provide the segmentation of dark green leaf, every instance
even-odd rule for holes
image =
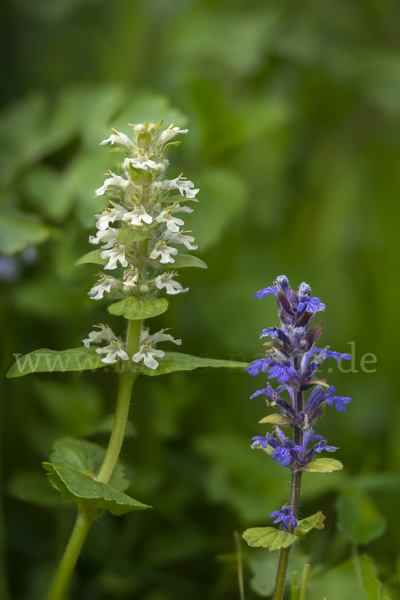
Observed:
[[[276,529],[272,527],[264,527],[252,528],[247,530],[243,533],[243,537],[250,547],[260,547],[267,548],[271,551],[289,547],[291,545],[297,540],[297,537],[291,533]]]
[[[174,264],[172,266],[173,269],[178,268],[192,267],[203,268],[207,268],[206,263],[197,257],[192,255],[183,254],[176,255]]]
[[[30,502],[44,506],[57,506],[63,503],[61,498],[57,491],[51,485],[50,487],[44,472],[39,473],[20,471],[13,475],[7,486],[8,492],[13,496],[23,501]]]
[[[362,493],[354,491],[346,493],[338,498],[336,504],[338,515],[338,526],[341,532],[349,539],[358,544],[365,544],[382,535],[386,527],[386,521],[378,512],[368,497]]]
[[[51,455],[50,459],[52,463],[59,466],[71,468],[85,475],[92,474],[96,477],[98,475],[106,454],[106,450],[97,444],[91,442],[79,440],[73,438],[65,437],[55,442],[53,447],[54,451]],[[129,486],[129,482],[124,476],[124,467],[118,462],[109,483],[112,487],[121,491],[125,491]]]
[[[165,312],[168,308],[168,302],[166,299],[162,298],[154,300],[142,301],[137,298],[132,296],[109,306],[108,309],[111,314],[118,315],[123,315],[126,319],[135,320],[141,320],[157,316]]]
[[[327,473],[343,469],[343,466],[341,462],[335,459],[327,458],[318,458],[313,461],[301,469],[302,471],[307,472],[312,472]]]
[[[159,360],[159,365],[156,370],[145,368],[144,371],[147,375],[154,376],[161,375],[177,371],[184,371],[193,370],[199,368],[215,368],[220,367],[224,368],[243,369],[247,367],[248,363],[207,358],[193,356],[181,353],[170,352],[166,352],[164,357]]]
[[[314,528],[319,529],[325,528],[323,522],[326,518],[320,510],[319,512],[311,516],[306,518],[299,521],[298,522],[297,526],[294,531],[295,535],[300,538],[304,536],[309,531]]]
[[[109,511],[114,515],[121,515],[130,511],[143,510],[151,507],[141,503],[131,498],[122,492],[114,488],[107,484],[96,481],[92,478],[91,474],[84,474],[72,468],[49,463],[43,463],[44,468],[48,471],[49,478],[55,487],[60,490],[66,502],[96,501],[98,506]]]
[[[61,351],[57,351],[45,349],[38,350],[23,356],[15,355],[16,361],[7,374],[9,378],[22,376],[27,374],[41,372],[61,372],[91,370],[101,368],[105,366],[101,361],[101,356],[95,353],[94,349],[89,349],[82,347]]]
[[[102,259],[100,255],[102,251],[100,248],[89,252],[78,259],[75,263],[76,267],[77,265],[86,264],[93,264],[106,265],[108,261],[107,259]]]

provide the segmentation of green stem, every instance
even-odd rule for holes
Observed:
[[[287,548],[282,548],[280,554],[274,591],[273,600],[282,600],[285,587],[285,582],[291,548],[291,545]],[[302,471],[294,470],[292,472],[291,487],[290,506],[293,510],[294,517],[297,518],[300,496]],[[294,443],[297,445],[302,445],[303,441],[303,430],[299,427],[295,427],[294,434]],[[298,390],[296,397],[296,412],[300,414],[303,407],[303,393]],[[289,528],[289,532],[292,533],[294,529],[293,525],[290,521]],[[295,359],[295,368],[299,368],[298,360]]]
[[[302,574],[300,592],[299,600],[305,600],[306,588],[307,582],[307,578],[309,566],[308,564],[303,564]]]
[[[63,600],[67,592],[72,576],[74,568],[82,547],[93,521],[93,516],[89,516],[84,512],[79,512],[78,517],[73,532],[58,570],[52,587],[48,596],[48,600]]]
[[[244,591],[243,579],[242,556],[240,541],[239,535],[237,531],[234,531],[234,537],[236,548],[237,553],[238,573],[238,580],[240,596],[240,600],[245,600]]]
[[[120,374],[119,391],[113,428],[105,457],[99,473],[96,480],[108,484],[118,459],[124,439],[129,412],[133,385],[138,373],[131,370],[128,364],[128,368]],[[139,339],[141,328],[141,320],[129,321],[126,350],[130,358],[137,351],[139,344]]]

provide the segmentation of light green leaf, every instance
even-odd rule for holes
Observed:
[[[307,472],[314,472],[327,473],[343,469],[343,466],[341,462],[335,459],[329,458],[318,458],[313,461],[304,467],[301,468],[302,471]]]
[[[95,481],[89,474],[84,474],[72,468],[62,466],[50,463],[43,463],[44,468],[48,471],[48,477],[55,487],[60,490],[65,501],[70,502],[95,501],[100,508],[106,509],[114,515],[121,515],[130,511],[143,510],[151,507],[141,503],[131,498],[122,492],[107,484]]]
[[[159,365],[155,370],[151,369],[145,368],[143,372],[148,375],[153,376],[161,375],[177,371],[184,371],[193,370],[199,368],[215,368],[219,367],[226,368],[243,369],[250,365],[247,363],[199,357],[175,352],[166,352],[164,357],[159,360]]]
[[[142,301],[137,298],[132,296],[109,306],[108,309],[111,314],[118,315],[123,315],[126,319],[135,320],[141,320],[157,316],[165,312],[168,308],[168,302],[166,299],[162,298],[154,300]]]
[[[175,269],[176,268],[194,267],[201,268],[207,268],[207,264],[196,256],[185,254],[179,254],[175,256],[175,261],[171,268]]]
[[[46,349],[38,350],[23,356],[15,355],[16,361],[7,374],[7,378],[18,377],[31,373],[44,372],[61,372],[91,370],[101,368],[105,366],[101,361],[101,356],[95,353],[93,349],[83,348],[75,348],[62,351],[57,351]]]
[[[51,462],[60,466],[73,469],[85,475],[89,473],[94,475],[95,478],[98,475],[106,454],[106,450],[97,444],[68,437],[55,441],[53,448],[54,450],[50,457]],[[117,463],[109,483],[114,488],[120,491],[125,491],[129,486],[129,482],[124,476],[124,467],[119,463]]]
[[[147,239],[151,239],[153,236],[151,233],[144,231],[139,228],[135,228],[134,226],[123,226],[119,231],[118,235],[120,242],[124,244],[128,244],[142,241]]]
[[[259,423],[268,423],[278,425],[288,425],[292,423],[291,419],[279,414],[272,414],[260,420]]]
[[[300,538],[304,536],[309,531],[314,528],[319,529],[325,528],[323,522],[325,519],[325,517],[321,511],[320,511],[315,514],[299,521],[298,522],[297,526],[294,531],[295,535]]]
[[[102,259],[100,255],[102,251],[101,249],[97,249],[87,253],[81,257],[75,262],[75,266],[83,264],[96,264],[103,265],[107,264],[108,260],[106,259]]]
[[[259,527],[247,529],[243,534],[243,537],[250,547],[260,547],[267,548],[271,551],[289,547],[291,545],[297,540],[297,537],[291,533],[276,529],[272,527]]]
[[[35,216],[25,213],[17,211],[1,211],[0,216],[0,251],[10,255],[16,254],[29,245],[43,243],[50,235],[50,228],[40,222]]]

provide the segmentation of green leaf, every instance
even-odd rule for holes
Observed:
[[[113,304],[108,307],[109,313],[116,315],[123,315],[126,319],[135,320],[141,320],[157,316],[165,312],[168,308],[168,302],[166,299],[162,298],[154,300],[142,301],[135,297],[133,296]]]
[[[250,547],[260,547],[267,548],[271,551],[289,547],[291,545],[297,540],[297,537],[291,533],[276,529],[272,527],[259,527],[248,529],[243,533],[243,537]]]
[[[118,235],[120,242],[124,244],[128,244],[142,241],[147,239],[151,239],[153,236],[151,233],[144,231],[139,228],[135,228],[134,226],[123,226],[119,231]]]
[[[100,255],[102,251],[101,249],[97,249],[87,253],[81,257],[75,262],[75,266],[83,264],[93,264],[106,265],[108,261],[107,259],[102,259]]]
[[[59,351],[44,349],[35,351],[23,356],[15,354],[16,361],[7,374],[7,378],[18,377],[31,373],[44,372],[61,372],[91,370],[106,367],[101,361],[101,356],[95,353],[94,349],[89,349],[82,347]]]
[[[338,514],[338,527],[343,534],[352,541],[358,544],[365,544],[382,535],[386,527],[386,521],[379,513],[367,495],[361,493],[357,491],[352,491],[344,494],[339,497],[336,502],[336,506]]]
[[[12,255],[23,250],[27,246],[33,244],[39,244],[44,242],[50,235],[51,229],[43,224],[34,216],[26,213],[14,211],[4,211],[2,210],[0,214],[0,251]]]
[[[272,414],[260,420],[259,423],[268,423],[278,425],[289,425],[293,422],[292,421],[291,419],[279,414]]]
[[[43,472],[39,473],[24,471],[15,472],[7,485],[7,491],[13,496],[23,501],[33,503],[44,506],[58,506],[63,503],[62,499],[56,490],[48,484],[47,478]]]
[[[207,264],[196,256],[185,254],[179,254],[175,256],[175,261],[171,267],[172,269],[179,268],[192,267],[203,268],[207,268]]]
[[[106,450],[97,444],[68,437],[55,441],[53,448],[54,450],[50,457],[51,463],[64,467],[71,468],[85,475],[89,473],[97,476],[103,463],[106,454]],[[109,483],[112,487],[120,491],[125,491],[129,486],[129,482],[124,476],[124,467],[118,462],[115,468]]]
[[[294,534],[299,538],[303,537],[309,531],[314,528],[319,529],[325,528],[323,522],[326,519],[321,510],[313,515],[299,521],[298,522],[297,526],[294,531]]]
[[[250,365],[247,363],[207,358],[193,356],[181,353],[170,352],[166,352],[164,357],[159,360],[159,366],[155,369],[144,368],[143,372],[148,375],[152,376],[156,376],[178,371],[187,371],[199,368],[215,368],[220,367],[224,368],[243,369]]]
[[[55,487],[60,490],[65,501],[70,502],[95,501],[100,508],[109,510],[114,515],[121,515],[130,511],[143,510],[151,507],[141,503],[131,498],[122,492],[107,484],[95,481],[90,474],[84,474],[72,468],[50,463],[43,463],[44,468],[48,471],[48,477]]]
[[[307,472],[314,472],[327,473],[343,469],[343,466],[341,462],[335,459],[327,458],[318,458],[307,465],[301,468],[302,471]]]

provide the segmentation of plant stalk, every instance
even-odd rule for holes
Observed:
[[[94,518],[83,512],[79,512],[75,526],[64,555],[57,572],[52,587],[48,596],[48,600],[64,600],[69,587],[73,573],[74,568],[84,542]]]
[[[272,600],[282,600],[285,588],[285,582],[291,548],[291,545],[287,548],[282,548],[280,554],[273,598]],[[291,485],[290,506],[293,510],[294,517],[297,518],[300,496],[302,471],[294,470],[292,472]],[[297,445],[302,445],[303,441],[303,430],[299,427],[295,427],[294,432],[294,443]],[[299,390],[296,396],[296,411],[298,414],[302,411],[303,405],[303,392]],[[291,521],[288,529],[290,533],[293,533],[294,527]],[[298,362],[295,358],[295,367],[297,371],[299,367]]]

